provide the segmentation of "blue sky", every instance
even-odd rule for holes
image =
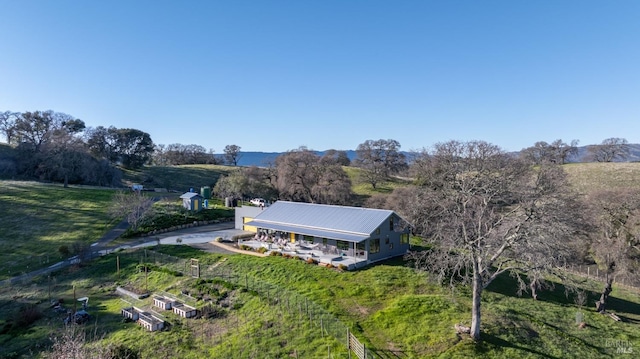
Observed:
[[[512,152],[533,145],[536,141],[579,140],[581,145],[597,143],[608,137],[622,137],[640,144],[640,1],[554,1],[377,1],[369,0],[277,1],[136,1],[0,0],[0,111],[52,110],[71,114],[93,127],[135,128],[149,133],[156,144],[197,144],[221,154],[225,145],[237,144],[245,151],[281,152],[304,146],[314,150],[353,149],[366,140],[389,139],[399,140],[403,150],[415,150],[448,140],[485,140]]]

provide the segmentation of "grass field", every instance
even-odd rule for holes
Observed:
[[[578,358],[631,357],[640,350],[640,295],[615,287],[609,308],[626,320],[618,323],[595,312],[593,306],[602,285],[585,280],[582,287],[588,294],[587,304],[581,307],[557,285],[555,290],[542,292],[538,301],[515,295],[513,280],[507,276],[498,279],[486,291],[483,300],[483,341],[478,345],[456,335],[452,328],[455,323],[470,324],[470,296],[466,287],[458,287],[454,292],[431,281],[427,275],[416,272],[398,260],[351,272],[340,272],[281,257],[226,256],[214,255],[181,246],[160,247],[162,252],[187,259],[199,258],[203,264],[275,285],[273,293],[296,293],[321,307],[346,326],[382,358]],[[22,286],[0,288],[0,357],[32,357],[30,351],[37,352],[50,345],[48,338],[61,327],[61,316],[48,308],[49,298],[64,298],[66,303],[73,303],[73,296],[90,296],[89,308],[94,317],[89,329],[91,337],[103,343],[116,342],[140,352],[142,357],[278,358],[283,357],[316,358],[347,358],[342,343],[321,334],[292,311],[287,312],[256,292],[219,286],[214,288],[220,299],[219,316],[207,321],[185,322],[169,316],[171,330],[149,334],[133,323],[124,323],[119,311],[125,303],[113,293],[117,284],[175,293],[198,288],[196,281],[188,276],[177,277],[157,269],[146,275],[137,266],[144,260],[142,252],[128,256],[117,253],[92,262],[87,266],[54,273],[51,278],[38,277]],[[92,243],[114,225],[105,213],[113,191],[108,189],[70,188],[26,182],[0,181],[0,280],[35,267],[47,265],[60,259],[59,247],[77,242]],[[640,174],[640,163],[615,164],[566,164],[571,182],[584,194],[603,188],[621,186],[637,188]],[[196,168],[197,176],[180,178],[191,169],[181,167],[172,172],[161,171],[153,176],[159,183],[166,181],[196,188],[211,184],[203,181],[225,172],[220,167]],[[42,315],[33,325],[11,326],[20,321],[29,305],[39,307]],[[393,182],[376,191],[357,185],[354,190],[362,199],[375,193],[384,193],[401,184]],[[579,311],[588,327],[580,329],[576,323]],[[116,274],[116,258],[121,259],[121,272]]]
[[[187,192],[191,187],[198,191],[204,186],[209,186],[213,188],[218,178],[222,175],[226,175],[237,169],[236,167],[217,165],[184,165],[180,166],[150,166],[138,171],[125,170],[123,174],[124,181],[128,184],[137,183],[143,184],[146,188],[163,188],[180,192]]]
[[[108,189],[90,189],[77,187],[65,188],[61,185],[49,185],[32,182],[0,181],[0,222],[2,226],[0,233],[0,280],[55,263],[64,258],[59,249],[62,245],[71,249],[76,242],[88,245],[95,242],[116,223],[108,217],[107,212],[114,190]]]
[[[635,162],[631,163],[590,163],[568,164],[564,166],[566,172],[571,183],[578,192],[585,195],[598,190],[627,188],[640,190],[640,162]]]
[[[487,289],[483,302],[483,341],[478,345],[456,335],[453,329],[454,323],[468,323],[470,304],[467,288],[459,287],[454,292],[431,281],[425,274],[417,272],[397,260],[351,272],[342,272],[283,257],[225,256],[209,254],[183,246],[162,246],[156,252],[140,250],[129,254],[122,252],[103,257],[80,269],[73,268],[54,274],[52,279],[38,278],[28,287],[3,288],[0,293],[0,356],[13,352],[17,356],[47,346],[49,336],[60,328],[63,315],[46,308],[49,297],[63,298],[68,307],[72,306],[74,296],[88,296],[92,321],[86,328],[91,336],[103,343],[118,343],[141,353],[142,358],[173,357],[196,358],[283,358],[297,353],[301,358],[326,358],[329,351],[336,358],[348,358],[344,342],[318,330],[317,326],[310,325],[308,317],[300,316],[295,304],[288,306],[290,292],[305,299],[306,306],[315,305],[326,309],[325,323],[345,325],[380,358],[591,358],[616,357],[617,344],[637,348],[640,343],[640,296],[615,288],[610,308],[627,320],[620,323],[596,313],[591,306],[580,307],[557,286],[555,290],[542,292],[537,302],[526,296],[515,296],[513,279],[504,276]],[[119,311],[128,304],[113,293],[117,284],[155,293],[167,292],[177,296],[186,291],[190,293],[209,287],[209,296],[214,299],[216,315],[209,319],[185,320],[163,313],[171,328],[165,332],[149,333],[134,324],[123,321]],[[157,253],[165,253],[185,259],[199,258],[203,269],[211,266],[218,273],[234,273],[242,284],[249,277],[249,288],[255,288],[259,282],[272,288],[267,295],[217,282],[203,286],[195,279],[155,270],[146,275],[138,269],[140,262],[164,263],[172,269],[179,268],[182,264],[169,261]],[[43,317],[28,329],[2,333],[2,329],[27,303],[40,303]],[[584,281],[591,302],[597,296],[598,284]],[[579,311],[588,325],[581,330],[575,321]],[[139,306],[150,306],[150,299],[139,302],[128,300]],[[194,298],[189,304],[204,305],[206,296],[199,301]],[[120,273],[116,272],[116,261],[120,262]]]

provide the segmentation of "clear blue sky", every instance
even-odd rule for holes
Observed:
[[[182,1],[0,0],[0,111],[52,110],[71,114],[93,127],[135,128],[149,133],[156,144],[197,144],[221,154],[225,145],[237,144],[245,151],[281,152],[304,146],[314,150],[353,149],[366,140],[396,139],[404,150],[415,150],[448,140],[485,140],[512,152],[533,145],[536,141],[579,140],[581,145],[597,143],[608,137],[622,137],[633,143],[640,143],[640,0],[458,1],[454,0],[424,1],[321,0],[315,1]]]

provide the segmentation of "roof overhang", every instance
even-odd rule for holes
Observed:
[[[359,243],[370,237],[370,235],[358,233],[337,231],[333,231],[329,229],[305,227],[288,224],[265,222],[257,220],[253,220],[243,224],[260,228],[306,235],[322,238],[327,238]]]

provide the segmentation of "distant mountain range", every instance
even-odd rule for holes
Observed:
[[[241,152],[241,157],[239,158],[238,165],[241,166],[250,166],[267,167],[271,163],[275,164],[275,158],[287,152]],[[356,158],[356,152],[353,150],[348,150],[346,151],[348,159],[352,160]],[[324,155],[325,151],[313,151],[320,156]]]
[[[275,159],[286,152],[242,152],[238,162],[238,166],[253,166],[264,167],[269,166],[270,163],[275,163]],[[580,146],[578,149],[578,154],[568,161],[574,163],[585,162],[591,162],[589,159],[589,154],[586,146]],[[640,161],[640,144],[629,144],[630,150],[629,155],[624,162],[636,162]],[[354,160],[356,157],[356,150],[347,150],[346,152],[349,159]],[[313,151],[319,155],[323,155],[326,151]],[[402,152],[409,157],[410,153],[405,151]]]

